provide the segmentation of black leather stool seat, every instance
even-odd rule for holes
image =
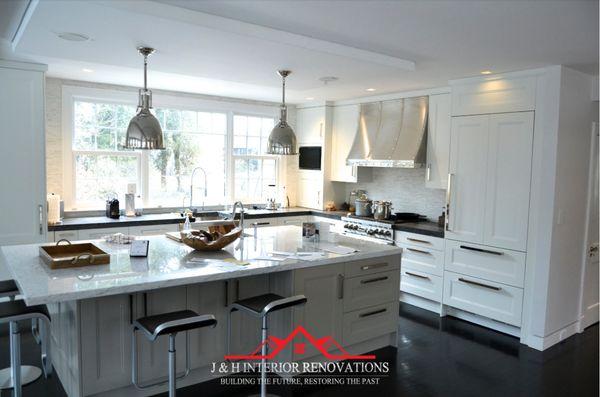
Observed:
[[[19,294],[20,292],[14,280],[3,280],[1,281],[0,282],[0,297],[14,296]]]
[[[0,323],[6,323],[12,321],[19,321],[19,320],[44,317],[50,322],[50,316],[47,309],[44,305],[27,306],[22,300],[5,302],[0,304]]]
[[[298,305],[304,304],[307,300],[305,296],[301,295],[289,297],[285,297],[271,293],[260,295],[253,297],[236,301],[232,305],[232,309],[237,309],[246,311],[253,315],[261,317],[271,312]]]
[[[145,317],[139,319],[134,322],[134,327],[140,329],[147,335],[149,339],[153,340],[160,335],[176,333],[209,326],[215,326],[217,322],[216,318],[212,315],[199,315],[191,310],[184,310]]]

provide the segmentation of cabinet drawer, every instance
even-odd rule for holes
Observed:
[[[112,228],[107,228],[91,229],[79,230],[79,240],[87,240],[100,239],[105,236],[118,233],[122,233],[128,235],[129,231],[127,227],[116,227]]]
[[[135,236],[143,236],[158,235],[162,235],[168,232],[175,232],[180,230],[178,224],[164,224],[166,225],[142,226],[135,226],[129,227],[129,234]]]
[[[398,294],[399,270],[390,271],[350,278],[346,278],[343,285],[344,303],[344,311],[346,312],[397,300]]]
[[[401,264],[401,269],[408,268],[425,272],[431,274],[442,276],[444,268],[444,252],[412,245],[398,244],[403,250]]]
[[[68,231],[55,231],[54,234],[54,242],[58,241],[62,239],[66,239],[70,241],[74,241],[79,240],[79,234],[77,230],[72,230]]]
[[[389,303],[347,313],[343,317],[343,345],[347,346],[390,333],[395,332],[397,328],[399,301]]]
[[[245,219],[244,222],[244,227],[247,228],[254,228],[255,226],[259,228],[263,227],[276,226],[280,226],[279,219],[275,217],[270,217],[272,218],[261,218]]]
[[[400,255],[394,255],[396,256],[391,256],[369,259],[356,262],[347,263],[345,266],[345,274],[346,278],[394,270],[398,270],[400,267]]]
[[[416,247],[420,247],[437,250],[444,251],[445,242],[443,238],[434,237],[430,236],[412,233],[400,231],[395,231],[394,238],[398,246],[399,245],[408,244]]]
[[[289,225],[302,226],[302,222],[307,222],[307,216],[291,216],[289,217],[285,217],[280,219],[280,225],[287,226],[285,225]]]
[[[523,289],[472,277],[462,275],[446,271],[444,275],[443,304],[447,305],[519,327],[521,323]]]
[[[526,253],[474,244],[448,240],[446,244],[445,270],[456,272],[470,276],[474,276],[497,282],[504,283],[523,288],[524,280]]]
[[[401,272],[400,287],[401,291],[422,297],[433,301],[442,302],[443,279],[440,277],[425,273],[415,270],[402,268]]]

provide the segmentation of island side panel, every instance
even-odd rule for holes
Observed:
[[[51,317],[50,352],[53,365],[56,373],[60,379],[64,389],[68,396],[78,397],[83,395],[81,379],[81,349],[80,314],[79,302],[75,301],[68,301],[47,305]]]

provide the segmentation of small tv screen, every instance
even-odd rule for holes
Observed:
[[[299,147],[299,169],[312,170],[321,170],[321,152],[322,148],[319,146],[308,146],[304,147]]]

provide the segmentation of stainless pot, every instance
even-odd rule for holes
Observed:
[[[392,205],[391,201],[375,201],[372,206],[373,214],[375,219],[380,220],[386,220],[391,217]]]
[[[362,199],[356,199],[355,202],[355,214],[356,216],[360,216],[369,217],[373,215],[372,210],[372,202],[371,200],[364,198],[360,198]]]

